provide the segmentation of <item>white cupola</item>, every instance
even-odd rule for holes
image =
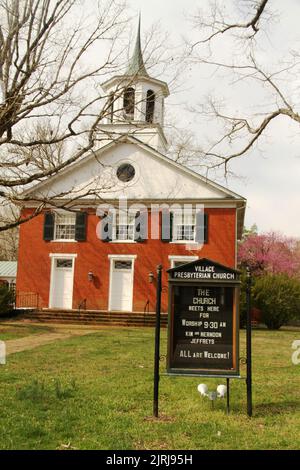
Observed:
[[[149,76],[144,64],[141,46],[140,31],[140,17],[134,51],[127,69],[124,75],[118,75],[113,77],[102,84],[107,102],[107,110],[101,127],[107,132],[111,131],[115,134],[129,134],[139,139],[158,150],[164,152],[167,148],[167,142],[163,131],[164,121],[164,99],[169,96],[169,91],[167,83]]]

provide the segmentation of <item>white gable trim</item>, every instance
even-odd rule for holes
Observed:
[[[245,201],[245,198],[213,181],[176,162],[134,137],[128,136],[124,137],[121,137],[99,149],[95,154],[90,154],[65,168],[60,172],[46,180],[43,181],[23,192],[23,195],[28,197],[36,191],[42,188],[43,186],[52,182],[71,171],[82,166],[83,165],[92,158],[99,157],[105,152],[114,146],[120,143],[131,143],[141,148],[155,157],[163,161],[172,167],[176,167],[181,172],[187,174],[195,179],[200,181],[205,184],[214,188],[224,194],[224,198],[238,199]]]
[[[203,183],[213,187],[218,190],[235,199],[245,199],[236,193],[209,179],[190,169],[189,168],[178,163],[149,146],[141,141],[135,137],[128,136],[128,140],[135,141],[137,145],[141,147],[146,151],[153,154],[158,158],[166,162],[171,166],[175,166],[178,170],[187,174],[199,180]]]
[[[116,139],[116,140],[104,146],[95,153],[91,153],[69,165],[58,172],[52,176],[38,183],[32,187],[28,189],[23,192],[23,196],[28,196],[48,184],[55,181],[62,176],[67,174],[77,168],[79,168],[92,158],[95,158],[95,154],[98,158],[100,154],[109,149],[121,141],[122,142],[124,141],[120,139]]]

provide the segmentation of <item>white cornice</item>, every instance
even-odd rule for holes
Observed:
[[[125,87],[128,83],[132,84],[136,84],[138,82],[150,82],[162,87],[164,97],[168,97],[170,94],[169,88],[167,83],[158,79],[152,78],[153,77],[148,77],[140,76],[138,75],[134,77],[127,75],[117,75],[113,77],[102,83],[101,86],[105,92],[109,91],[116,83],[121,83],[121,85],[123,81]]]

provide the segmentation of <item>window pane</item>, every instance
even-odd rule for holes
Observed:
[[[76,218],[75,214],[56,214],[55,219],[55,239],[59,240],[70,239],[75,239],[75,232]]]
[[[180,266],[188,262],[184,261],[175,261],[173,267],[175,268]]]
[[[195,237],[195,214],[190,212],[186,211],[183,213],[175,213],[174,222],[173,228],[174,240],[181,241],[194,241]]]
[[[130,270],[132,266],[132,261],[115,261],[114,264],[115,269],[118,270]]]
[[[110,93],[109,98],[109,118],[110,122],[113,122],[114,105],[114,93]]]
[[[128,118],[133,118],[134,113],[135,99],[135,90],[132,88],[127,88],[124,92],[124,106],[125,116]]]
[[[124,240],[122,241],[130,240],[134,240],[134,231],[135,219],[134,215],[130,214],[119,214],[121,215],[116,217],[117,223],[115,227],[115,234],[116,240]]]
[[[189,225],[179,225],[176,227],[175,234],[176,240],[183,241],[193,241],[194,239],[194,232],[195,227],[193,225],[187,226]]]
[[[195,225],[195,214],[194,214],[187,212],[187,213],[185,212],[183,217],[183,221],[184,225]]]
[[[125,163],[121,165],[120,165],[117,170],[117,176],[120,181],[125,182],[129,182],[133,179],[135,175],[135,171],[134,167],[130,164],[129,163]]]
[[[57,259],[56,262],[56,267],[59,268],[72,268],[73,262],[73,260],[71,259]]]
[[[155,98],[155,94],[152,90],[148,90],[147,92],[146,109],[146,121],[152,124],[154,116]]]

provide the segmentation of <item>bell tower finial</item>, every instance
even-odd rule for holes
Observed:
[[[141,44],[141,36],[140,32],[141,28],[141,13],[139,13],[139,17],[137,34],[135,46],[133,54],[129,63],[129,65],[126,71],[126,75],[135,76],[133,75],[138,75],[147,77],[149,76],[146,70],[143,59]]]

